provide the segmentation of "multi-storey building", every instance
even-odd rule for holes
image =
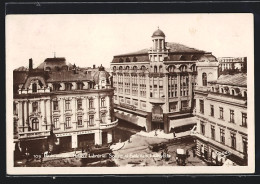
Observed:
[[[214,76],[209,82],[208,78],[209,74],[206,68],[211,67],[213,63],[207,63],[203,62],[197,65],[202,74],[202,77],[198,78],[198,86],[195,87],[196,110],[197,124],[197,154],[211,164],[216,165],[221,165],[228,159],[229,159],[238,165],[247,165],[247,132],[247,77],[245,73],[240,73],[232,75],[220,75],[220,77]],[[217,68],[212,67],[212,72],[216,72]]]
[[[113,129],[117,124],[113,114],[113,103],[112,99],[114,94],[114,90],[111,78],[102,66],[98,68],[90,69],[80,69],[74,65],[66,64],[65,58],[48,58],[34,70],[32,67],[32,58],[29,62],[29,70],[21,69],[13,71],[14,91],[13,101],[14,115],[14,134],[15,141],[24,153],[25,149],[30,152],[38,152],[46,150],[51,146],[48,141],[51,134],[54,133],[57,139],[56,145],[57,149],[64,149],[90,146],[111,143],[113,138]]]
[[[212,61],[216,62],[216,58],[211,53],[189,47],[176,43],[169,43],[165,41],[165,34],[159,28],[152,35],[153,46],[149,49],[144,49],[137,52],[114,56],[111,66],[111,73],[113,77],[113,84],[115,88],[114,102],[115,104],[115,114],[118,118],[126,120],[144,127],[148,131],[156,129],[163,129],[165,133],[169,133],[174,128],[181,125],[188,125],[196,123],[191,117],[195,101],[193,99],[193,89],[196,83],[197,77],[197,63],[200,61]],[[177,118],[187,118],[182,121],[175,121]]]
[[[244,69],[245,66],[246,68],[247,61],[247,57],[220,57],[216,59],[219,61],[219,71],[221,72],[231,70],[235,70],[240,71]]]

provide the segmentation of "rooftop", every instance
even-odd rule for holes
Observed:
[[[170,48],[169,49],[169,52],[172,53],[205,53],[205,51],[189,47],[182,44],[171,42],[166,42],[166,47]],[[113,57],[116,57],[126,56],[141,55],[148,55],[149,48],[145,48],[147,49],[144,49],[134,52],[123,54],[117,55]]]
[[[221,75],[217,80],[209,82],[209,83],[220,84],[226,85],[239,86],[245,86],[246,88],[247,84],[247,74],[243,73],[237,73],[239,74],[229,75]]]

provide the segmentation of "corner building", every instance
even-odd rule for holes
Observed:
[[[152,40],[153,46],[149,49],[144,49],[136,52],[114,56],[111,66],[111,74],[113,77],[113,85],[115,89],[114,101],[115,105],[115,116],[119,118],[136,124],[145,128],[147,132],[157,129],[161,129],[168,133],[175,128],[179,126],[192,125],[197,123],[192,117],[193,110],[195,106],[195,102],[193,99],[193,90],[196,83],[198,74],[197,67],[197,63],[201,61],[212,61],[216,62],[216,58],[211,53],[188,47],[184,45],[165,41],[165,34],[158,28],[152,35]]]
[[[240,73],[232,75],[222,75],[218,76],[213,74],[217,72],[217,65],[213,62],[199,62],[197,65],[200,72],[200,78],[198,78],[198,84],[195,88],[196,110],[197,128],[197,132],[195,135],[197,139],[196,143],[197,147],[197,155],[211,165],[223,165],[227,159],[228,159],[237,165],[247,165],[248,151],[247,140],[248,140],[247,117],[247,77],[246,73]]]
[[[117,121],[114,117],[113,103],[112,100],[114,93],[109,73],[104,70],[104,67],[84,69],[76,67],[75,65],[67,64],[65,58],[48,58],[34,70],[32,67],[32,60],[29,61],[29,70],[21,67],[13,72],[14,90],[13,104],[14,114],[14,135],[15,141],[19,146],[22,152],[28,151],[32,153],[36,153],[40,151],[45,151],[49,149],[51,145],[49,138],[53,131],[57,139],[57,143],[56,147],[60,150],[67,150],[71,148],[79,148],[94,145],[101,145],[113,142],[113,128],[117,125]]]

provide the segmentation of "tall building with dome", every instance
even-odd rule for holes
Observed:
[[[111,65],[111,74],[113,77],[113,85],[115,89],[114,97],[115,109],[115,117],[125,120],[143,127],[148,132],[156,129],[160,129],[167,133],[175,131],[180,127],[191,126],[196,124],[196,120],[193,116],[193,112],[195,104],[193,89],[197,82],[197,79],[204,76],[198,75],[197,64],[202,61],[211,62],[217,62],[216,57],[209,52],[188,47],[178,43],[170,42],[166,42],[166,37],[163,31],[158,28],[152,35],[152,47],[135,52],[124,54],[114,56]]]
[[[114,90],[112,86],[112,80],[109,74],[102,65],[97,68],[95,67],[87,69],[80,68],[66,63],[66,58],[48,58],[36,68],[33,69],[32,59],[29,60],[29,70],[23,67],[13,71],[13,84],[14,94],[13,98],[14,120],[14,134],[15,142],[22,152],[28,151],[37,153],[48,150],[50,146],[49,140],[51,135],[55,135],[55,145],[52,145],[53,149],[60,150],[67,150],[71,148],[80,148],[93,145],[102,145],[113,142],[113,129],[117,125],[117,121],[114,116],[113,103],[112,99],[114,94]]]

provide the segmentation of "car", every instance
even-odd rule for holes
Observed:
[[[166,148],[167,147],[165,143],[160,143],[156,144],[153,144],[149,146],[149,149],[153,151],[153,152],[157,152]]]

